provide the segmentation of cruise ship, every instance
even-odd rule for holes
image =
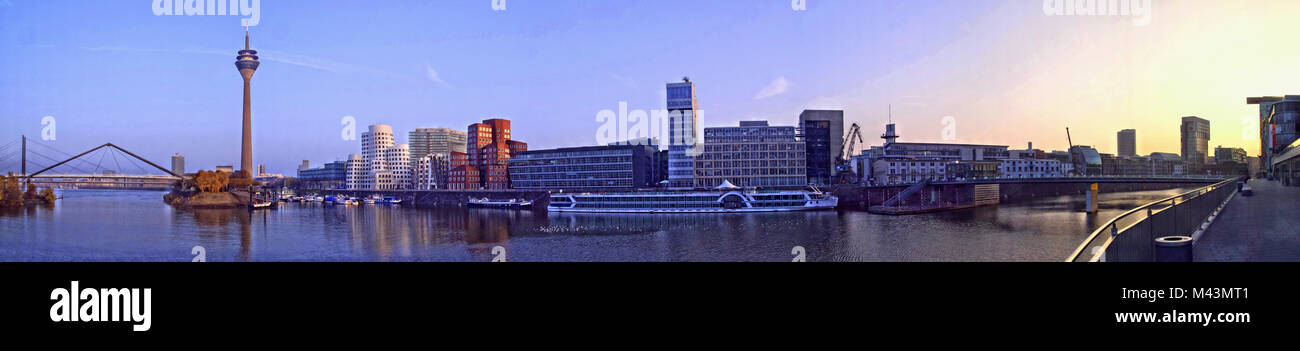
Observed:
[[[838,200],[835,196],[823,193],[816,189],[809,190],[749,190],[736,187],[728,182],[712,190],[661,192],[585,193],[551,193],[548,211],[565,212],[615,213],[731,213],[830,210],[836,207]]]

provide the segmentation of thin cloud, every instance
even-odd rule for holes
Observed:
[[[764,99],[785,93],[788,89],[789,85],[788,81],[783,75],[770,82],[767,86],[757,93],[754,99]]]
[[[438,72],[430,65],[426,64],[426,73],[429,80],[442,86],[449,89],[453,87],[441,78]]]
[[[386,72],[363,66],[344,63],[316,57],[281,52],[273,50],[259,50],[259,59],[265,62],[273,62],[333,73],[355,73],[359,72],[368,74],[398,78],[402,77]],[[191,48],[187,49],[142,48],[118,46],[98,46],[96,47],[77,47],[81,50],[105,52],[157,53],[180,54],[194,54],[224,56],[233,56],[232,50],[218,50]]]
[[[619,83],[625,87],[630,88],[635,88],[636,86],[635,81],[628,77],[617,74],[610,73],[610,78]]]

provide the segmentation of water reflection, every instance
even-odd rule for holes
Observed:
[[[1103,194],[1100,214],[1082,214],[1082,196],[1050,197],[1024,203],[931,214],[899,217],[835,211],[745,214],[690,214],[678,215],[545,213],[459,208],[425,209],[378,205],[350,206],[290,203],[273,210],[175,210],[160,202],[161,192],[68,191],[55,207],[0,211],[0,260],[11,261],[190,261],[190,247],[203,245],[210,261],[491,261],[493,246],[507,247],[510,261],[790,261],[793,246],[804,246],[809,261],[1056,261],[1069,254],[1094,227],[1128,209],[1178,191]]]

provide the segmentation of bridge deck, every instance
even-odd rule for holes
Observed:
[[[1254,179],[1248,183],[1254,190],[1254,196],[1245,197],[1238,194],[1222,212],[1212,225],[1200,238],[1196,244],[1194,257],[1196,261],[1300,261],[1300,215],[1300,187],[1285,187],[1280,182]]]

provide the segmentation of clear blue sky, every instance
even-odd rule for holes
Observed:
[[[1016,115],[950,106],[938,111],[925,107],[939,101],[984,102],[980,91],[994,91],[996,96],[1025,88],[1025,81],[1002,77],[1023,73],[1012,58],[985,54],[1021,55],[1035,50],[1034,40],[1053,41],[1032,33],[1071,30],[1043,15],[1040,2],[807,0],[807,11],[794,11],[789,0],[507,0],[506,11],[493,11],[491,0],[423,1],[264,1],[261,5],[261,24],[252,28],[253,49],[259,50],[263,62],[253,81],[255,163],[266,164],[271,172],[291,174],[303,158],[315,166],[359,152],[359,142],[340,139],[342,116],[355,116],[361,129],[374,123],[392,124],[403,144],[408,130],[421,127],[463,128],[484,118],[511,118],[514,137],[537,149],[594,144],[597,112],[627,101],[632,109],[663,109],[664,84],[689,75],[696,84],[706,127],[735,124],[739,120],[769,119],[775,124],[793,124],[802,108],[846,108],[849,122],[861,122],[868,137],[882,130],[886,104],[892,103],[903,137],[925,141],[940,137],[936,124],[946,114],[965,122],[961,141],[1064,148],[1063,119],[1043,124],[1040,135],[1001,139],[984,118],[1012,118]],[[57,118],[57,140],[45,143],[72,153],[111,141],[163,164],[173,152],[186,155],[189,171],[239,163],[241,81],[233,63],[245,30],[234,16],[154,16],[151,0],[89,1],[0,0],[0,145],[21,135],[40,136],[43,115]],[[1117,126],[1094,132],[1110,138],[1091,143],[1111,147]],[[924,121],[926,137],[905,125],[909,117]],[[1023,50],[1002,50],[1006,40],[1030,41]],[[1129,28],[1122,19],[1094,24]],[[1235,96],[1227,105],[1250,112]],[[1235,123],[1240,116],[1221,117]],[[1139,138],[1157,133],[1139,131]]]

